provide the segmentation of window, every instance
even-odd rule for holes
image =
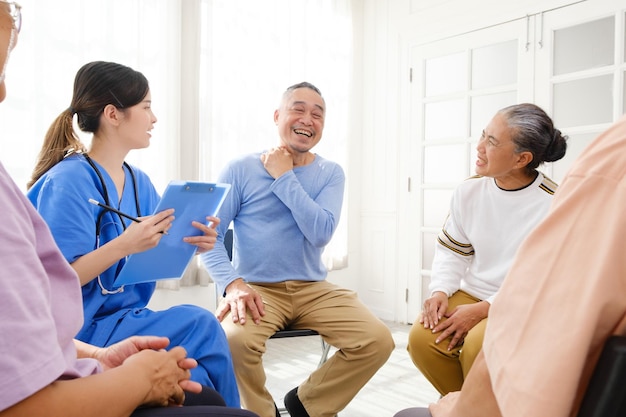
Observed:
[[[179,124],[178,119],[178,84],[180,76],[179,67],[170,63],[179,61],[180,2],[155,2],[148,0],[119,0],[88,2],[77,0],[68,0],[61,6],[55,2],[37,2],[33,0],[20,0],[24,21],[17,46],[11,55],[7,73],[7,97],[0,109],[0,123],[3,128],[3,137],[0,143],[2,162],[15,180],[24,190],[33,168],[47,129],[56,117],[70,105],[74,77],[78,69],[87,62],[98,60],[115,61],[141,71],[150,81],[154,111],[159,120],[154,128],[151,146],[147,149],[130,152],[128,160],[148,172],[160,192],[168,180],[176,176],[178,161],[171,156],[177,154]],[[87,145],[90,137],[83,134],[82,138]]]

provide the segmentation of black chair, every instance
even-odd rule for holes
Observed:
[[[269,338],[274,339],[310,336],[320,336],[317,331],[310,329],[294,329],[286,328],[276,332]],[[228,229],[224,237],[224,244],[230,260],[232,261],[233,239],[233,229]],[[322,366],[327,360],[331,346],[325,342],[323,338],[320,337],[321,343],[321,349],[322,351],[318,367]],[[281,414],[285,413],[288,411],[284,408],[277,408]]]
[[[280,330],[270,337],[271,339],[288,338],[292,337],[313,336],[319,336],[319,333],[317,331],[310,329],[295,329],[285,328],[287,329]],[[328,357],[331,346],[327,343],[320,336],[321,344],[321,349],[322,351],[320,359],[318,363],[318,367],[322,366],[326,361]]]
[[[626,336],[611,336],[606,343],[591,378],[579,410],[577,417],[626,417]]]

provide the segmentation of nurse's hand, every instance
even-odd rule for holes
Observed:
[[[157,246],[160,240],[171,227],[171,223],[176,219],[173,215],[175,209],[168,209],[151,216],[140,217],[141,222],[132,222],[126,229],[115,241],[123,244],[125,254],[124,256],[145,251],[153,248]]]
[[[208,225],[196,221],[192,221],[192,225],[201,231],[203,235],[197,236],[191,236],[183,238],[184,242],[197,246],[197,253],[203,253],[213,249],[217,240],[217,232],[216,228],[220,222],[219,218],[212,216],[207,216],[206,218]]]

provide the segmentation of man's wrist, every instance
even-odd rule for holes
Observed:
[[[226,294],[232,289],[240,286],[241,285],[245,285],[243,278],[239,277],[229,283],[225,288],[224,294],[225,293]]]

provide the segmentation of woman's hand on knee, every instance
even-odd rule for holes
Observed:
[[[448,347],[448,351],[463,343],[468,333],[472,329],[488,315],[489,303],[483,301],[473,304],[467,304],[458,306],[446,314],[446,320],[432,330],[435,333],[441,331],[440,335],[437,339],[435,343],[439,343],[449,337],[452,337]]]
[[[448,305],[448,295],[442,292],[437,291],[429,298],[424,302],[422,313],[420,319],[420,323],[424,324],[424,328],[434,329],[439,323],[439,322],[446,312]]]

